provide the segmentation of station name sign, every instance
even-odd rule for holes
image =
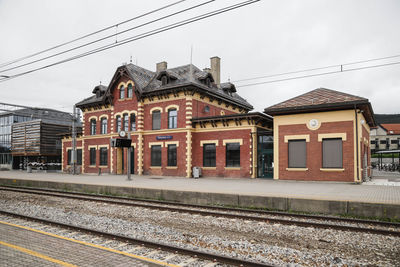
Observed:
[[[173,139],[173,136],[169,135],[165,136],[156,136],[156,140],[168,140]]]

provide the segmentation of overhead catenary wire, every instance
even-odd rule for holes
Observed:
[[[326,75],[341,73],[345,72],[356,71],[366,69],[389,66],[392,65],[396,65],[400,64],[400,60],[399,62],[394,62],[376,65],[360,67],[356,68],[347,69],[343,69],[335,71],[326,72],[306,75],[293,77],[281,79],[272,80],[261,82],[252,83],[248,84],[236,85],[237,88],[244,87],[253,86],[271,83],[287,81],[292,80],[301,79]]]
[[[57,45],[40,51],[34,53],[8,62],[2,63],[0,64],[0,68],[13,64],[32,57],[39,55],[44,53],[64,46],[78,41],[97,34],[113,28],[118,26],[138,19],[149,15],[168,8],[184,2],[188,0],[180,0],[173,3],[164,6],[145,13],[135,17],[131,18],[110,26],[101,29],[79,37],[74,39]]]
[[[114,43],[119,43],[117,36],[122,34],[154,23],[171,17],[205,5],[215,1],[216,0],[210,0],[190,7],[161,17],[141,24],[127,29],[122,31],[117,31],[113,34],[103,37],[81,45],[62,51],[51,55],[16,66],[1,70],[0,69],[0,73],[3,73],[12,70],[16,69],[36,63],[65,54],[84,47],[115,37],[115,41],[108,45],[116,44]]]
[[[259,0],[248,0],[232,5],[209,12],[187,19],[174,23],[152,30],[146,32],[135,36],[124,39],[116,43],[111,44],[103,46],[98,48],[63,60],[44,66],[27,71],[17,74],[13,75],[9,75],[9,77],[1,79],[0,82],[2,82],[34,72],[67,62],[81,58],[89,55],[97,53],[128,43],[135,41],[154,35],[177,28],[194,22],[198,21],[221,14],[226,12],[240,8],[261,1]]]
[[[332,68],[336,67],[340,67],[358,64],[382,60],[395,58],[400,57],[400,55],[391,55],[393,56],[389,56],[358,61],[341,64],[331,65],[330,66],[311,68],[302,70],[287,72],[255,77],[242,79],[231,81],[235,83],[246,81],[255,80],[274,77],[300,73],[305,72],[320,70]]]

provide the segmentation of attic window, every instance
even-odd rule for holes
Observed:
[[[207,87],[211,87],[211,80],[208,76],[205,81],[205,82],[207,86]]]
[[[161,78],[162,85],[164,85],[168,84],[168,77],[165,75],[164,74]]]

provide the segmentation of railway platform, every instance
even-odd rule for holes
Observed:
[[[74,175],[58,173],[28,173],[20,171],[1,171],[0,176],[0,184],[7,185],[16,185],[40,187],[87,192],[132,196],[142,198],[156,199],[194,204],[205,204],[263,208],[276,210],[320,213],[336,215],[343,214],[366,217],[394,218],[400,219],[400,186],[370,185],[334,182],[310,182],[255,179],[221,178],[208,178],[192,179],[179,177],[153,176],[132,176],[132,181],[128,181],[126,176],[120,175]]]
[[[161,262],[157,263],[153,260],[145,260],[135,256],[135,255],[112,250],[99,246],[67,238],[44,232],[24,226],[22,226],[0,221],[0,266],[67,266],[71,267],[76,266],[133,266],[144,267],[167,266],[174,266],[167,264]]]

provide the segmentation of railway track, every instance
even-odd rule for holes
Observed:
[[[7,220],[13,223],[21,224],[21,220],[42,224],[42,226],[27,224],[32,228],[44,231],[48,231],[47,226],[51,227],[53,233],[55,228],[62,229],[55,232],[65,234],[65,229],[72,232],[66,234],[79,236],[74,238],[78,240],[83,236],[87,238],[90,234],[90,240],[99,239],[103,239],[104,244],[108,244],[114,242],[113,247],[126,247],[129,245],[135,245],[133,249],[128,250],[129,253],[134,253],[137,251],[145,249],[147,251],[140,255],[146,257],[160,259],[159,254],[164,254],[163,260],[170,260],[181,255],[187,256],[180,262],[175,261],[175,265],[184,266],[192,264],[199,260],[203,262],[196,266],[228,266],[259,267],[274,266],[269,264],[265,264],[228,257],[204,252],[200,251],[187,249],[179,247],[129,237],[77,226],[39,218],[14,213],[0,210],[1,220]],[[19,220],[16,223],[15,219]],[[115,242],[121,242],[116,244]]]
[[[304,227],[309,227],[347,231],[370,233],[384,235],[400,236],[400,223],[385,222],[328,216],[312,215],[296,214],[281,212],[241,209],[199,205],[195,205],[161,201],[136,199],[121,197],[98,195],[74,192],[67,192],[48,189],[42,189],[22,187],[12,187],[0,187],[0,190],[59,197],[88,201],[94,201],[117,205],[130,206],[184,213],[195,214],[206,216],[221,217],[233,219],[238,219],[299,226]]]

